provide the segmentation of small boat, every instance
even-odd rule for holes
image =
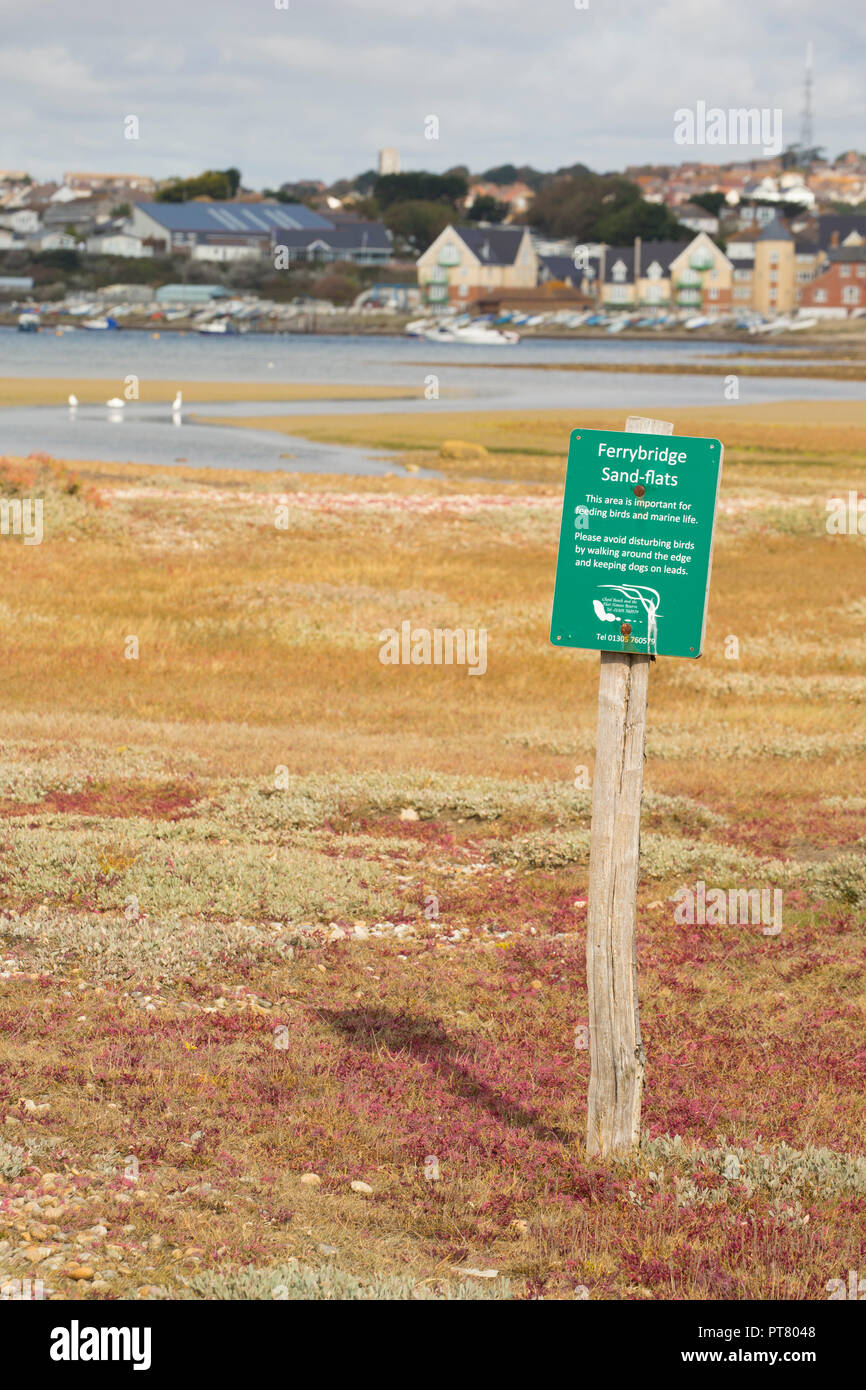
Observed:
[[[38,332],[41,325],[41,321],[38,313],[29,312],[25,312],[18,316],[17,325],[18,332]]]
[[[97,331],[102,331],[115,330],[119,329],[119,325],[113,317],[107,316],[97,318],[84,320],[81,326],[84,330]]]
[[[437,342],[487,346],[496,346],[515,345],[520,341],[519,334],[511,330],[501,330],[485,324],[476,325],[469,323],[458,325],[441,323],[423,332],[423,337],[430,341]]]
[[[223,318],[200,324],[197,330],[198,334],[213,335],[238,335],[238,329],[230,320]]]

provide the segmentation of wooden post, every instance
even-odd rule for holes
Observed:
[[[586,1149],[589,1155],[632,1149],[639,1143],[645,1056],[639,1024],[636,949],[636,902],[639,862],[640,822],[650,655],[602,652],[600,656],[599,708],[593,787],[586,950],[591,1068],[588,1101]],[[629,416],[626,431],[670,435],[673,423]]]

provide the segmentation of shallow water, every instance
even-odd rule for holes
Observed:
[[[412,387],[418,393],[408,400],[197,403],[188,388],[181,425],[173,422],[168,398],[164,406],[129,402],[122,412],[82,405],[72,417],[62,401],[55,407],[11,407],[0,412],[0,453],[46,452],[58,457],[247,469],[277,469],[376,474],[401,471],[385,451],[321,444],[262,430],[236,430],[194,422],[191,415],[242,417],[398,413],[426,411],[574,409],[577,423],[580,411],[606,408],[663,417],[668,407],[725,406],[725,380],[730,367],[720,361],[718,376],[555,370],[555,364],[703,362],[735,353],[768,353],[785,362],[785,350],[763,340],[739,344],[667,340],[624,342],[618,337],[560,341],[526,340],[512,348],[452,346],[399,337],[246,334],[227,338],[201,337],[193,333],[46,331],[31,335],[0,328],[0,374],[10,377],[115,378],[121,394],[124,376],[171,381],[221,381]],[[795,400],[863,400],[864,383],[791,377],[740,377],[738,404]],[[439,399],[425,399],[431,376],[437,379]],[[554,364],[546,371],[532,369],[542,363]]]
[[[238,430],[196,423],[184,412],[182,423],[175,424],[168,409],[133,402],[118,412],[95,406],[79,406],[74,412],[64,407],[12,407],[0,410],[0,454],[25,455],[38,451],[56,458],[169,465],[181,462],[193,467],[272,471],[279,470],[366,475],[404,474],[405,470],[385,451],[318,443],[300,438],[250,429]]]

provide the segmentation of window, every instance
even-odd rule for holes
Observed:
[[[840,266],[840,278],[850,278],[851,274],[851,269],[850,265],[844,264]]]
[[[814,303],[826,303],[827,299],[827,290],[822,288],[823,289],[817,289],[814,294]]]
[[[858,278],[866,278],[866,265],[858,265],[856,274]]]
[[[860,300],[860,288],[852,285],[843,287],[842,296],[842,301],[846,304],[859,304]]]
[[[620,284],[625,281],[627,272],[625,264],[619,259],[614,265],[612,269],[612,277],[614,281]]]

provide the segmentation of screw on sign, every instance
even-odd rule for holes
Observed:
[[[639,1022],[636,947],[636,904],[649,664],[660,654],[696,659],[703,648],[716,508],[723,450],[719,440],[680,437],[668,442],[657,437],[673,435],[672,423],[629,416],[625,433],[575,429],[570,441],[551,628],[552,644],[600,651],[598,728],[593,789],[586,947],[589,1024],[590,1078],[587,1111],[587,1152],[591,1155],[630,1149],[638,1144],[646,1060]]]

